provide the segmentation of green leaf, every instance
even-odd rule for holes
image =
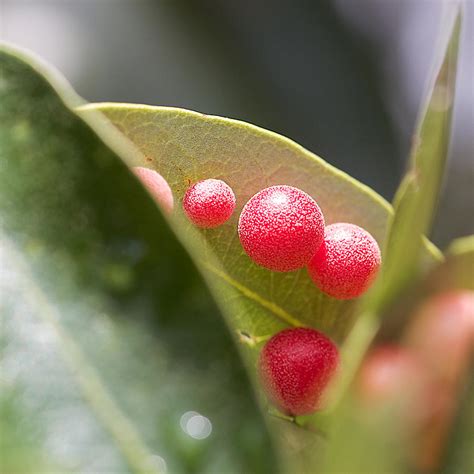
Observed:
[[[288,273],[276,273],[259,267],[250,260],[241,247],[237,232],[237,223],[241,208],[253,194],[270,185],[287,184],[299,187],[314,197],[320,205],[328,223],[343,221],[356,223],[371,232],[379,242],[383,242],[391,207],[377,194],[290,140],[276,134],[242,122],[179,109],[138,105],[105,103],[88,105],[81,108],[85,116],[93,110],[100,110],[128,138],[142,151],[145,159],[130,160],[129,164],[149,167],[159,171],[169,182],[175,197],[177,207],[172,220],[177,232],[206,276],[231,325],[239,335],[243,346],[248,348],[253,358],[258,352],[259,342],[285,327],[305,325],[320,329],[341,343],[353,323],[355,301],[341,301],[325,296],[314,285],[304,270]],[[237,198],[236,212],[227,223],[216,229],[197,231],[185,218],[181,208],[181,199],[190,183],[209,177],[224,179],[234,190]],[[433,256],[427,252],[427,259],[433,262]]]
[[[457,2],[448,4],[443,19],[440,38],[441,46],[437,51],[440,60],[436,62],[427,98],[423,106],[414,138],[409,169],[398,190],[394,199],[394,212],[390,219],[386,243],[384,249],[381,275],[361,303],[360,310],[361,315],[345,344],[343,357],[347,362],[343,379],[337,391],[343,393],[350,383],[368,347],[379,327],[384,312],[420,275],[424,236],[429,230],[438,199],[449,144],[461,22],[461,9]]]
[[[393,202],[394,212],[390,225],[385,251],[385,260],[383,272],[378,286],[384,290],[374,289],[373,296],[379,301],[375,306],[375,311],[379,311],[383,306],[388,304],[414,279],[419,265],[422,237],[429,232],[438,200],[448,152],[455,88],[461,24],[461,6],[454,1],[445,15],[440,36],[441,46],[438,50],[440,61],[436,61],[427,99],[424,104],[413,140],[409,169],[396,194]]]
[[[315,198],[323,210],[327,223],[340,222],[353,222],[368,230],[382,246],[391,209],[382,198],[370,189],[288,139],[252,125],[228,119],[210,116],[180,109],[139,105],[106,103],[85,105],[79,109],[86,115],[99,109],[129,139],[142,151],[144,158],[129,160],[129,166],[143,166],[155,169],[166,178],[172,188],[177,206],[171,221],[174,228],[202,271],[230,326],[235,332],[251,374],[255,377],[255,365],[262,343],[275,333],[288,326],[310,326],[323,331],[340,344],[344,341],[354,322],[356,301],[340,301],[322,294],[315,286],[305,270],[285,274],[268,271],[255,265],[243,251],[238,238],[237,225],[240,210],[251,196],[265,187],[277,184],[289,184],[304,190]],[[190,183],[210,177],[223,179],[233,188],[237,199],[236,211],[230,221],[219,228],[199,231],[189,223],[181,209],[182,198]],[[316,437],[308,431],[300,448],[295,450],[290,442],[280,442],[281,451],[288,451],[290,467],[298,466],[304,457],[310,473],[314,467],[308,458],[320,463],[321,446]],[[429,266],[438,259],[438,252],[430,245],[426,245],[423,264]],[[293,428],[280,426],[284,431],[279,438],[294,438]],[[297,423],[309,430],[315,429],[303,420]]]
[[[171,472],[276,472],[273,449],[230,336],[201,276],[153,202],[120,159],[140,156],[114,129],[91,115],[85,121],[68,107],[80,104],[76,96],[39,61],[5,45],[0,51],[0,247],[1,368],[0,391],[0,456],[4,472],[164,472],[163,459]],[[179,424],[190,425],[181,415],[189,410],[201,413],[212,422],[212,433],[205,439],[197,440],[186,434]],[[197,436],[211,426],[200,417],[197,421]]]

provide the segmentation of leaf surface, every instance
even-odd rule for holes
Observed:
[[[341,301],[325,296],[314,286],[305,269],[296,272],[280,273],[269,271],[254,264],[243,251],[237,233],[237,224],[240,211],[250,197],[265,187],[278,184],[286,184],[298,187],[314,197],[322,209],[328,224],[340,221],[356,223],[369,231],[382,244],[391,207],[377,194],[288,139],[260,128],[233,120],[205,115],[185,110],[162,107],[107,103],[86,105],[80,109],[87,115],[91,110],[100,110],[128,138],[142,151],[144,159],[129,161],[130,166],[145,166],[155,169],[167,179],[173,191],[177,204],[173,220],[177,231],[207,277],[232,327],[240,336],[240,340],[252,349],[261,341],[284,327],[305,325],[320,329],[340,343],[354,322],[354,301]],[[236,211],[230,220],[219,228],[199,231],[188,222],[181,209],[181,201],[189,184],[210,177],[224,180],[233,188],[237,199]],[[433,255],[427,252],[427,259],[433,261]]]

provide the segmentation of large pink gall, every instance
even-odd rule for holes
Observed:
[[[309,261],[323,241],[324,233],[324,220],[322,212],[317,204],[309,195],[297,188],[285,185],[279,185],[264,189],[252,197],[247,203],[243,209],[240,217],[238,229],[240,240],[245,251],[255,263],[271,270],[283,272],[293,271],[304,267]]]

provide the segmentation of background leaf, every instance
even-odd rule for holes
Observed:
[[[68,108],[50,83],[60,90],[67,102],[76,106],[79,101],[46,67],[23,53],[5,46],[0,53],[0,144],[0,291],[2,331],[0,340],[1,372],[1,446],[2,471],[9,472],[87,472],[164,472],[164,461],[170,472],[273,472],[277,469],[271,445],[232,342],[218,312],[196,268],[145,191],[104,141],[123,155],[134,154],[131,146],[111,128],[89,116],[87,124]],[[191,437],[179,426],[182,414],[191,410],[204,414],[213,426],[209,437],[200,440]]]
[[[451,121],[455,90],[461,21],[460,5],[454,1],[445,13],[440,36],[440,45],[434,67],[434,73],[430,81],[428,96],[422,107],[418,125],[414,135],[409,168],[393,200],[394,214],[391,220],[385,249],[383,274],[376,289],[372,293],[372,297],[379,303],[374,303],[376,311],[391,302],[417,274],[423,235],[429,232],[439,197],[441,184],[448,152],[449,141],[451,133]]]
[[[361,302],[360,311],[361,315],[344,348],[343,357],[347,361],[346,369],[338,391],[343,394],[352,379],[368,347],[379,327],[383,313],[407,287],[415,282],[420,275],[420,263],[422,259],[423,237],[429,230],[438,199],[447,154],[450,135],[461,21],[460,5],[456,2],[448,4],[443,18],[440,37],[441,47],[436,51],[437,55],[433,76],[430,80],[427,99],[423,105],[410,158],[410,166],[394,198],[394,213],[390,219],[388,232],[383,255],[383,262],[381,274],[375,284]]]

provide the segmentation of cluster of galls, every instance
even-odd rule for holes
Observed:
[[[370,234],[356,225],[347,223],[337,223],[325,226],[323,213],[314,199],[300,189],[285,184],[266,188],[254,195],[242,209],[238,225],[239,238],[245,252],[255,263],[272,271],[287,272],[307,267],[309,275],[319,289],[326,294],[337,299],[349,299],[358,297],[365,292],[373,281],[380,266],[381,258],[378,244]],[[312,412],[320,408],[322,394],[336,371],[339,363],[338,349],[332,341],[320,332],[310,328],[286,329],[273,336],[265,345],[260,356],[259,373],[268,397],[284,412],[293,415],[300,415]],[[190,221],[201,228],[214,228],[226,222],[234,212],[236,201],[233,191],[225,182],[215,179],[207,179],[191,185],[183,198],[183,208]],[[167,187],[158,193],[142,171],[136,173],[166,211],[172,207],[172,196],[168,185],[158,173],[147,169],[147,173],[156,173],[157,184],[155,188]]]

